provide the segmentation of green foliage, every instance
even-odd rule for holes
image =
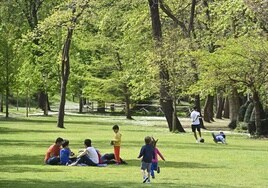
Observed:
[[[159,71],[155,60],[163,63],[170,73],[170,82],[166,83],[171,89],[169,94],[176,98],[199,94],[203,100],[207,95],[214,95],[218,89],[228,93],[228,86],[236,86],[241,93],[259,91],[262,102],[268,104],[267,93],[267,53],[268,45],[265,32],[267,31],[267,2],[262,0],[241,0],[197,1],[193,32],[187,38],[178,21],[188,29],[191,6],[190,1],[173,0],[163,1],[167,8],[177,19],[172,19],[160,8],[163,38],[162,47],[159,51],[155,51],[151,34],[151,24],[147,1],[106,0],[98,1],[89,1],[89,5],[76,26],[70,53],[71,61],[71,73],[68,88],[68,95],[88,97],[93,100],[118,101],[122,102],[125,94],[130,95],[132,102],[154,98],[159,98]],[[51,97],[59,93],[60,83],[60,63],[62,46],[67,28],[72,26],[72,19],[79,11],[84,1],[80,0],[52,0],[42,1],[10,0],[1,2],[0,39],[0,69],[5,70],[5,65],[8,56],[9,79],[12,92],[18,92],[25,97],[45,88]],[[7,72],[2,71],[0,75],[0,90],[2,91],[6,84]],[[76,4],[77,12],[73,16],[72,8]],[[35,8],[38,20],[36,21],[32,12]]]
[[[125,94],[130,94],[131,100],[142,100],[151,96],[156,92],[155,85],[152,84],[155,76],[155,69],[151,66],[147,56],[150,49],[149,45],[151,41],[149,40],[150,32],[149,19],[145,13],[144,5],[137,1],[137,2],[129,4],[124,1],[110,2],[103,1],[95,5],[103,9],[99,9],[95,18],[93,21],[95,28],[91,34],[92,38],[87,45],[90,47],[92,56],[92,61],[88,69],[91,75],[90,82],[88,82],[83,91],[84,95],[89,97],[92,99],[99,99],[111,101],[122,101]],[[124,88],[127,88],[129,93],[125,93]],[[140,13],[139,17],[135,16]]]
[[[200,80],[195,87],[204,90],[207,92],[216,87],[223,87],[231,85],[236,87],[242,91],[246,91],[248,90],[252,92],[256,91],[261,92],[266,88],[267,76],[267,47],[268,43],[260,37],[241,37],[237,39],[231,39],[221,43],[222,47],[213,53],[206,53],[202,52],[198,54],[200,65]]]

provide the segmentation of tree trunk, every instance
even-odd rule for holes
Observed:
[[[173,128],[172,126],[172,132],[175,132],[177,129],[176,125],[177,127],[176,123],[177,125],[176,119],[177,121],[177,114],[176,101],[176,97],[174,97],[173,100],[173,111],[172,120],[172,124]]]
[[[195,97],[194,106],[195,106],[197,107],[197,111],[200,112],[200,116],[203,117],[202,114],[202,112],[200,102],[200,95],[195,95],[194,99]],[[204,125],[203,118],[200,118],[200,124],[201,128],[206,129],[206,127]]]
[[[167,86],[166,82],[167,84],[169,80],[169,74],[167,68],[166,70],[166,66],[162,65],[162,62],[159,62],[160,66],[159,65],[160,75],[160,104],[165,115],[168,125],[170,131],[176,131],[172,129],[174,129],[178,130],[180,132],[185,132],[176,114],[175,113],[174,117],[177,120],[173,121],[173,111],[174,113],[173,105],[173,101],[169,95],[169,90],[171,89]],[[159,13],[159,1],[157,0],[148,0],[150,10],[152,25],[152,35],[155,41],[155,47],[160,49],[161,45],[162,35],[160,18]],[[173,122],[177,124],[173,126]]]
[[[261,120],[262,119],[264,119],[264,114],[262,106],[260,101],[259,94],[256,90],[254,93],[253,91],[253,96],[252,98],[254,106],[255,112],[255,121],[256,131],[256,135],[261,136],[259,135],[264,135],[264,131],[265,129],[266,128],[262,127],[266,125],[262,125]]]
[[[26,101],[26,117],[29,117],[29,98],[28,89],[27,87]]]
[[[3,112],[4,108],[3,107],[4,102],[2,101],[4,101],[3,98],[3,94],[1,92],[0,97],[0,112]]]
[[[131,103],[129,90],[127,85],[126,84],[122,87],[124,87],[123,90],[124,90],[125,102],[126,107],[125,110],[126,118],[131,120],[133,119],[131,114],[130,105]]]
[[[5,102],[6,110],[6,116],[4,117],[8,118],[9,116],[9,96],[10,92],[9,79],[10,74],[9,73],[9,55],[7,51],[7,55],[5,63],[6,78],[5,82],[6,81],[5,85],[6,87],[5,86],[6,94],[6,98]]]
[[[128,85],[125,83],[123,83],[123,89],[125,101],[125,112],[126,118],[131,120],[133,119],[132,116],[130,108],[131,102],[130,98],[131,94],[129,90]],[[121,60],[120,55],[117,51],[116,53],[117,61],[118,63],[119,71],[123,71],[124,70],[122,64]]]
[[[38,107],[42,110],[43,110],[45,116],[48,115],[48,111],[51,110],[50,108],[48,96],[47,92],[44,90],[45,91],[41,90],[43,91],[39,91],[38,96]]]
[[[5,117],[8,118],[9,116],[9,84],[7,84],[6,87],[6,97],[5,104],[6,108]]]
[[[224,110],[223,117],[225,118],[229,118],[230,116],[229,102],[229,98],[227,96],[224,100]]]
[[[64,128],[64,120],[65,110],[66,96],[67,84],[70,72],[70,64],[69,53],[71,42],[72,37],[73,33],[73,29],[72,28],[68,28],[67,37],[64,44],[62,52],[61,73],[61,97],[60,101],[58,118],[57,127],[62,128]]]
[[[210,99],[209,108],[208,111],[209,109],[210,121],[214,121],[214,96],[209,95],[209,99],[210,97],[209,101]]]
[[[98,103],[97,112],[101,113],[105,113],[105,101],[98,101]]]
[[[84,100],[82,99],[84,99],[80,93],[79,100],[79,113],[83,113]]]
[[[128,95],[125,95],[125,99],[126,103],[125,101],[126,106],[126,110],[125,108],[126,112],[125,110],[126,118],[132,120],[133,119],[131,114],[130,105],[131,104],[130,99]]]
[[[18,112],[19,110],[19,95],[17,90],[16,99],[16,108]]]
[[[222,114],[224,106],[224,101],[223,94],[220,90],[220,92],[218,92],[217,97],[217,103],[216,118],[218,119],[222,119]]]
[[[72,37],[75,26],[76,22],[77,24],[77,19],[81,16],[83,12],[88,5],[88,1],[85,1],[85,4],[80,7],[81,8],[82,8],[81,12],[77,13],[76,12],[76,4],[74,3],[70,5],[70,7],[72,10],[73,18],[72,16],[71,25],[67,31],[67,36],[62,50],[61,69],[61,97],[59,109],[59,113],[58,118],[57,127],[62,128],[64,128],[64,121],[65,109],[66,97],[67,83],[69,78],[70,72],[70,61],[69,54],[71,42]]]
[[[213,107],[214,97],[210,95],[208,95],[205,103],[204,110],[204,121],[209,122],[214,121],[213,116]]]
[[[229,126],[231,129],[235,129],[237,126],[238,119],[239,115],[240,101],[238,93],[236,88],[232,88],[229,95],[229,101],[230,117],[230,122]]]

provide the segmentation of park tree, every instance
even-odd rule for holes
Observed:
[[[13,3],[8,1],[4,2],[1,2],[0,10],[1,15],[0,24],[0,61],[0,66],[2,71],[0,76],[1,88],[0,86],[1,94],[1,111],[3,107],[3,96],[5,96],[5,105],[6,109],[5,116],[9,118],[9,98],[12,92],[12,89],[15,89],[16,82],[19,64],[19,63],[15,57],[15,47],[16,41],[20,36],[21,32],[23,29],[23,24],[21,24],[21,19],[16,17],[19,13],[16,8],[18,8],[12,4]]]
[[[37,27],[38,29],[38,24],[46,18],[47,16],[51,14],[51,10],[55,7],[60,4],[61,0],[51,0],[47,1],[41,0],[12,0],[12,2],[17,8],[19,10],[22,17],[28,23],[28,27],[32,33]],[[42,64],[43,63],[39,60],[42,60],[43,52],[39,46],[40,44],[40,38],[38,37],[30,37],[28,38],[29,42],[26,46],[22,46],[22,49],[26,51],[31,51],[32,54],[29,56],[33,56],[31,65],[41,67]],[[44,111],[44,115],[48,115],[48,110],[50,110],[50,108],[48,94],[45,90],[44,84],[42,84],[37,88],[39,88],[36,95],[38,99],[37,98],[38,103],[38,107]],[[40,70],[40,74],[42,74],[45,78],[47,73],[41,68]]]
[[[148,88],[154,88],[154,82],[150,81],[154,78],[154,72],[146,58],[148,55],[148,51],[147,47],[150,42],[146,36],[150,36],[150,31],[148,28],[148,19],[144,13],[144,7],[138,1],[131,4],[122,0],[114,2],[106,1],[98,2],[96,7],[101,7],[97,13],[97,17],[93,21],[97,28],[96,27],[95,39],[86,42],[91,53],[92,59],[89,70],[91,77],[86,87],[84,92],[87,97],[93,100],[112,102],[124,102],[125,110],[127,119],[132,119],[131,114],[131,108],[137,101],[146,99],[152,95],[154,90]],[[135,15],[140,14],[138,18]]]
[[[42,85],[42,77],[39,70],[36,66],[31,66],[31,59],[24,56],[22,57],[25,58],[27,58],[22,61],[25,62],[19,67],[18,72],[19,70],[17,77],[19,78],[16,83],[18,86],[17,88],[20,98],[25,98],[26,118],[27,116],[28,118],[31,105],[31,102],[34,95],[38,90],[38,86],[42,86],[45,87],[45,85]],[[29,72],[31,72],[31,76],[29,76]]]
[[[167,1],[160,0],[159,3],[161,9],[166,17],[162,17],[162,22],[163,20],[165,30],[179,30],[178,35],[182,41],[183,40],[188,41],[188,43],[184,43],[184,48],[189,48],[189,52],[194,51],[202,48],[209,49],[209,46],[215,42],[213,41],[209,43],[210,38],[203,33],[208,33],[208,27],[206,25],[210,18],[210,14],[208,10],[208,1],[181,1],[177,2],[173,1],[165,2]],[[185,62],[189,68],[184,77],[185,81],[188,81],[188,86],[196,83],[199,79],[199,64],[198,60],[193,57],[188,58],[188,62]],[[194,92],[188,92],[188,94],[192,94],[194,97],[194,104],[198,109],[201,113],[200,94],[202,94],[198,91]],[[212,104],[213,94],[212,97],[208,97],[210,103],[207,104]],[[193,78],[191,83],[189,82],[189,77]],[[205,128],[203,122],[201,122],[201,127]],[[190,53],[184,55],[190,57],[191,55]],[[213,109],[209,108],[209,112],[213,111]],[[165,37],[169,37],[167,34]],[[205,116],[207,113],[205,110]],[[202,16],[205,15],[205,17]]]
[[[77,0],[79,1],[66,1],[62,2],[60,6],[57,6],[47,18],[39,24],[37,29],[34,30],[33,35],[34,39],[39,41],[38,46],[42,46],[43,52],[41,49],[42,57],[49,57],[52,48],[54,56],[52,57],[59,57],[58,51],[57,47],[61,46],[61,55],[59,59],[60,63],[59,69],[60,81],[60,88],[61,96],[59,108],[59,112],[57,126],[60,128],[64,128],[64,120],[67,85],[70,73],[70,51],[71,43],[74,31],[75,28],[83,14],[89,7],[89,1]],[[49,77],[48,73],[50,73],[52,66],[48,64],[44,64],[43,66],[40,66],[40,69],[45,70],[44,75],[42,74],[45,77]],[[59,42],[64,43],[59,46]],[[54,64],[55,66],[57,61],[55,61]],[[57,75],[53,75],[54,77]]]
[[[195,34],[195,41],[198,45],[200,50],[206,50],[210,53],[214,53],[217,49],[221,47],[219,41],[228,39],[229,38],[238,38],[245,35],[251,35],[259,29],[256,23],[252,21],[254,17],[245,5],[243,1],[227,1],[217,2],[209,1],[205,1],[201,4],[197,4],[196,17]],[[239,93],[236,88],[232,87],[226,87],[224,83],[214,84],[217,83],[215,79],[211,79],[207,76],[202,77],[206,79],[205,84],[203,89],[200,88],[204,96],[205,92],[208,97],[207,97],[204,109],[204,119],[209,122],[209,121],[213,120],[213,116],[214,114],[212,109],[214,101],[213,98],[219,92],[218,96],[221,98],[218,104],[223,104],[218,106],[217,113],[218,117],[222,113],[223,105],[230,107],[230,116],[228,114],[228,109],[224,109],[225,117],[232,117],[231,118],[231,124],[237,122],[238,114],[238,110],[240,105],[239,100]],[[203,76],[207,71],[211,72],[212,71],[205,67],[201,68]],[[196,58],[199,65],[203,66],[200,60],[201,58]],[[225,96],[224,103],[222,101],[222,96]],[[222,80],[226,80],[223,77]],[[208,80],[212,81],[208,83]],[[235,125],[231,127],[237,127]],[[213,72],[209,75],[214,74]],[[205,66],[207,65],[205,62]],[[225,75],[221,75],[224,77]]]
[[[236,39],[231,39],[226,42],[221,43],[222,48],[216,52],[212,55],[206,56],[208,63],[204,67],[210,70],[209,76],[213,79],[219,80],[226,83],[224,84],[230,88],[230,95],[233,92],[237,92],[237,90],[246,91],[250,91],[254,107],[254,122],[256,130],[253,134],[259,135],[263,135],[267,133],[267,124],[263,121],[265,118],[262,105],[262,99],[261,95],[266,89],[267,75],[267,62],[266,58],[267,54],[267,42],[261,37],[240,37]],[[238,122],[238,116],[234,119]],[[239,109],[231,109],[237,111]],[[206,79],[209,78],[207,74]]]
[[[60,128],[64,128],[64,117],[66,97],[67,84],[68,82],[70,71],[70,52],[71,42],[73,35],[74,30],[79,18],[83,13],[89,5],[89,2],[86,0],[82,1],[73,1],[72,4],[69,4],[71,11],[70,17],[68,21],[69,21],[69,25],[67,27],[67,33],[65,41],[62,49],[61,66],[61,98],[59,108],[58,120],[57,125]]]
[[[156,58],[158,59],[155,59],[154,63],[156,63],[159,68],[160,84],[160,102],[161,106],[166,118],[168,125],[170,131],[174,131],[185,132],[178,118],[177,119],[177,114],[174,113],[173,103],[173,99],[170,95],[170,88],[168,84],[170,79],[170,72],[169,74],[167,67],[166,69],[165,62],[160,58]],[[159,10],[159,1],[157,0],[148,0],[148,3],[150,12],[152,27],[152,35],[155,43],[154,46],[156,49],[156,51],[160,52],[161,47],[163,38],[162,33],[162,28]],[[156,55],[161,58],[161,55]]]
[[[5,95],[5,104],[6,110],[5,115],[7,119],[9,116],[9,102],[10,90],[12,82],[12,72],[14,71],[13,62],[13,49],[12,40],[10,40],[11,34],[8,26],[6,25],[1,27],[2,33],[0,36],[0,58],[1,64],[0,64],[2,72],[1,75],[1,79],[0,79],[2,83],[1,85],[4,86],[1,91],[5,91],[3,92],[4,93],[0,92]]]

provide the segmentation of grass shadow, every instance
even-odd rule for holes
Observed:
[[[4,164],[7,165],[43,165],[44,163],[44,156],[46,155],[17,155],[17,154],[14,156],[10,155],[0,156],[0,161],[4,161]],[[1,170],[1,166],[0,168]]]
[[[98,187],[105,188],[122,188],[129,187],[133,188],[148,187],[161,188],[165,187],[169,187],[184,188],[184,187],[191,188],[198,188],[202,187],[206,188],[219,187],[225,187],[227,186],[221,183],[217,184],[218,183],[210,184],[203,184],[191,182],[192,183],[173,183],[169,181],[166,183],[159,183],[153,180],[151,184],[144,184],[140,182],[136,182],[135,180],[131,181],[131,179],[123,181],[106,181],[104,176],[104,181],[94,181],[94,182],[86,180],[68,180],[64,181],[58,180],[40,180],[36,179],[36,180],[31,179],[17,180],[0,180],[0,187],[11,188],[17,187],[22,188],[48,188],[46,187],[55,188],[70,188],[68,187],[77,188],[94,188]],[[228,185],[229,188],[237,188],[237,186],[232,186]]]
[[[162,161],[161,166],[162,166],[166,168],[184,168],[195,169],[212,168],[222,168],[222,166],[214,166],[203,163],[191,162],[184,162],[170,161],[166,161],[164,164]],[[141,161],[138,159],[136,160],[132,159],[130,160],[126,160],[127,163],[129,163],[125,166],[132,166],[139,167],[141,165]]]
[[[37,129],[39,130],[29,129],[31,130],[23,129],[17,129],[5,127],[0,127],[0,134],[10,134],[25,133],[53,133],[56,131],[52,130],[41,130]]]

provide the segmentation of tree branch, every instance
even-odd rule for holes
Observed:
[[[187,35],[188,32],[186,27],[184,23],[178,20],[174,15],[171,10],[168,6],[168,5],[164,3],[164,0],[159,0],[160,4],[160,7],[165,14],[174,21],[175,24],[180,26],[182,30],[184,35]]]
[[[191,6],[191,10],[189,23],[188,32],[188,36],[190,36],[191,32],[194,32],[194,20],[195,12],[196,0],[192,0]]]

